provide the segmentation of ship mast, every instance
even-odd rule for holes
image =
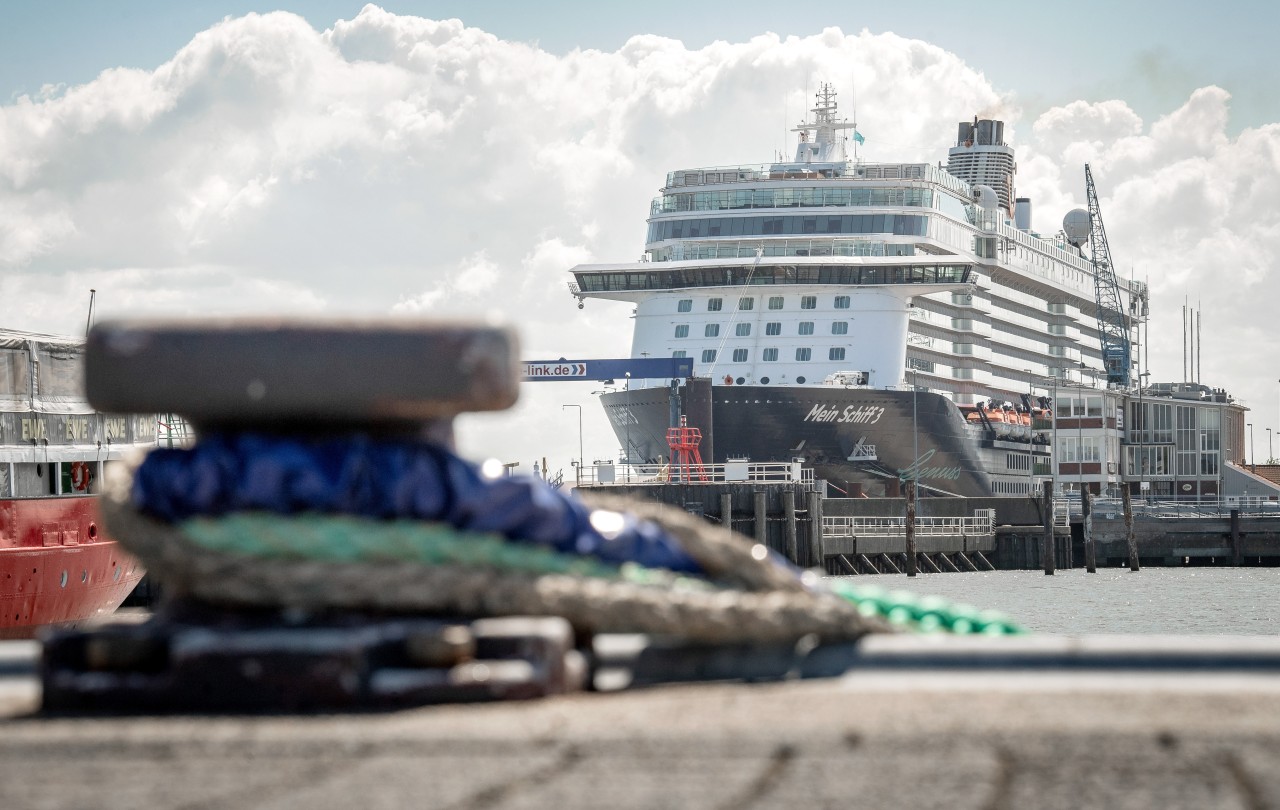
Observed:
[[[810,111],[813,115],[813,123],[802,122],[790,131],[801,133],[797,148],[795,163],[842,163],[847,161],[844,136],[840,134],[842,130],[854,129],[856,125],[846,119],[837,121],[836,91],[830,83],[823,83],[815,95],[816,103]]]

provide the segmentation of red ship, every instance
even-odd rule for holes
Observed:
[[[39,626],[72,624],[115,611],[145,573],[141,566],[104,533],[97,512],[95,492],[104,470],[135,447],[153,447],[157,442],[157,421],[154,417],[106,415],[93,411],[83,397],[83,345],[76,339],[0,330],[0,638],[30,637]]]

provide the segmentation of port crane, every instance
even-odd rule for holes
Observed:
[[[1128,314],[1122,304],[1119,284],[1114,271],[1095,185],[1089,165],[1085,163],[1085,173],[1090,233],[1091,261],[1094,269],[1097,312],[1103,362],[1108,384],[1113,384],[1128,388],[1131,381],[1131,346]]]

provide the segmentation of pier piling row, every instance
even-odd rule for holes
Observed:
[[[821,482],[795,481],[780,483],[740,482],[632,484],[609,487],[615,494],[658,501],[707,518],[768,547],[801,567],[821,567],[832,575],[902,574],[907,571],[905,520],[906,506],[904,498],[828,498],[821,496]],[[918,501],[915,536],[917,570],[927,573],[997,570],[1069,569],[1086,562],[1085,523],[1079,511],[1071,512],[1061,503],[1047,511],[1042,497],[995,497],[991,498],[931,498]],[[1134,506],[1127,527],[1121,501],[1093,500],[1089,520],[1097,567],[1210,565],[1280,566],[1280,511],[1273,515],[1209,512],[1193,506],[1177,509]]]

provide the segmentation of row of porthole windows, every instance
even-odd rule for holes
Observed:
[[[831,335],[847,335],[849,324],[844,321],[836,321],[831,324]],[[751,335],[752,323],[740,323],[735,325],[735,337],[747,337]],[[765,335],[770,336],[781,336],[781,322],[766,322],[765,327]],[[798,335],[814,335],[815,324],[811,321],[798,323]],[[720,324],[711,323],[704,326],[704,337],[711,338],[719,337],[720,331]],[[679,339],[688,337],[690,327],[686,324],[675,325],[674,337]]]
[[[807,347],[795,349],[795,360],[799,362],[807,362],[812,360],[812,349]],[[779,348],[764,348],[762,352],[762,362],[777,362],[779,357]],[[828,361],[843,361],[846,357],[846,349],[842,347],[829,348]],[[733,349],[731,357],[733,362],[741,363],[749,361],[749,349]],[[717,349],[704,349],[701,354],[701,363],[715,363],[718,353]],[[673,351],[672,358],[682,358],[687,357],[687,352],[682,350]]]
[[[769,296],[767,300],[767,309],[772,310],[783,310],[785,303],[785,296]],[[817,309],[817,296],[814,295],[800,296],[800,309]],[[743,311],[750,311],[754,309],[755,297],[740,297],[738,301],[738,310]],[[837,309],[848,309],[850,305],[850,296],[844,295],[839,295],[833,297],[833,306]],[[707,304],[707,311],[723,311],[723,298],[719,297],[709,298]],[[692,311],[693,299],[679,299],[676,311],[683,313]]]

